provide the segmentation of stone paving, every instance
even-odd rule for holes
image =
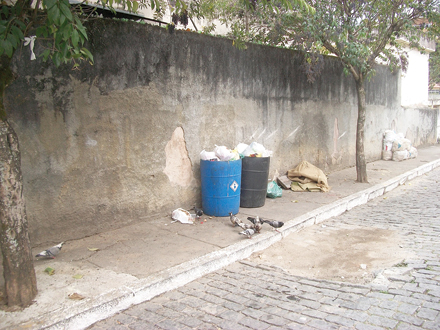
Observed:
[[[132,307],[116,315],[91,326],[90,330],[113,329],[227,329],[235,330],[246,329],[356,329],[360,330],[387,329],[440,329],[440,169],[437,169],[372,201],[325,222],[326,226],[342,228],[365,226],[398,231],[403,236],[402,247],[413,252],[414,258],[392,266],[376,274],[376,279],[368,285],[360,285],[297,277],[270,265],[259,265],[244,261],[234,264],[146,302]]]

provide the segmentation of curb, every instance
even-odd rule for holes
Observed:
[[[181,264],[143,279],[136,280],[129,285],[121,287],[96,297],[93,301],[87,301],[67,309],[55,311],[31,322],[20,324],[18,328],[41,329],[83,329],[99,321],[109,317],[136,304],[147,301],[161,294],[178,288],[207,274],[218,270],[240,260],[247,258],[253,253],[263,250],[291,234],[309,226],[317,224],[343,213],[357,206],[361,205],[394,189],[408,181],[431,171],[440,166],[440,159],[418,167],[394,178],[326,205],[286,222],[281,232],[266,232],[255,237],[251,240],[244,240],[233,245]]]

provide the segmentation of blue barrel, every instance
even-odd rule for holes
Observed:
[[[240,200],[242,162],[241,159],[233,161],[211,161],[201,160],[200,163],[201,178],[202,206],[203,212],[208,215],[221,217],[228,216],[231,211],[234,215],[239,212]]]

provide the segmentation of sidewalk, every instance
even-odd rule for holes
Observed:
[[[82,329],[121,310],[183,285],[202,276],[266,248],[289,234],[337,215],[395,188],[406,181],[430,171],[440,165],[440,144],[420,149],[418,158],[400,162],[388,161],[378,161],[367,164],[369,184],[355,183],[356,172],[353,168],[331,173],[328,180],[332,190],[327,193],[302,193],[283,190],[283,198],[267,199],[264,207],[250,209],[241,208],[238,216],[245,221],[247,216],[257,216],[286,222],[279,233],[264,225],[262,232],[250,240],[238,234],[239,230],[231,226],[228,218],[203,217],[193,225],[172,223],[169,214],[159,218],[146,218],[145,222],[81,239],[66,242],[60,255],[55,260],[35,260],[35,267],[39,292],[35,303],[23,311],[11,313],[0,312],[0,329]],[[69,295],[74,293],[83,296],[83,300],[69,299]],[[51,276],[43,271],[48,267],[55,269],[55,274]],[[34,250],[35,254],[48,247],[40,247]]]

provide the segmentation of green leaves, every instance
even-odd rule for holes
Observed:
[[[51,47],[44,50],[42,54],[43,60],[51,59],[57,67],[63,63],[74,62],[74,68],[79,65],[78,61],[87,60],[91,63],[93,62],[93,57],[89,51],[85,52],[83,46],[88,37],[85,29],[77,12],[72,10],[68,0],[43,0],[43,7],[47,9],[47,19],[44,25],[37,28],[36,32],[37,38],[53,38],[53,42]]]
[[[26,25],[16,16],[22,11],[21,7],[15,6],[10,7],[3,5],[0,10],[0,55],[5,54],[9,57],[11,57],[13,53],[20,43],[24,39],[24,35],[23,31],[26,29]]]
[[[93,62],[93,56],[88,49],[84,48],[81,48],[80,53],[81,51],[81,54],[92,62]]]
[[[80,39],[78,30],[74,30],[73,32],[72,30],[71,38],[72,44],[74,48],[77,48],[79,43],[79,39]]]
[[[72,21],[73,19],[73,17],[69,7],[69,3],[64,1],[60,3],[60,11],[65,18],[69,21]],[[62,21],[61,24],[63,23]]]
[[[0,55],[5,54],[9,57],[11,57],[13,53],[13,49],[14,50],[11,43],[7,40],[3,39],[0,39]]]
[[[42,0],[43,12],[38,12],[38,20],[43,22],[34,31],[36,38],[36,42],[40,42],[41,46],[46,47],[39,56],[44,60],[52,59],[53,62],[57,67],[63,63],[74,62],[74,66],[79,66],[78,61],[85,60],[93,63],[93,57],[89,50],[84,48],[84,44],[87,39],[87,33],[78,12],[74,11],[71,7],[68,0]],[[24,2],[18,1],[12,6],[1,6],[0,11],[0,55],[4,54],[11,58],[16,49],[25,41],[25,32],[32,23],[30,20],[31,15],[23,15],[23,13],[33,13],[33,9],[29,7],[30,2]],[[53,41],[49,44],[39,41],[48,39]],[[137,8],[137,5],[132,4],[131,8]]]
[[[51,23],[59,26],[63,24],[67,21],[68,22],[73,22],[73,16],[70,9],[70,5],[68,0],[43,0],[43,7],[47,9],[47,20]]]

